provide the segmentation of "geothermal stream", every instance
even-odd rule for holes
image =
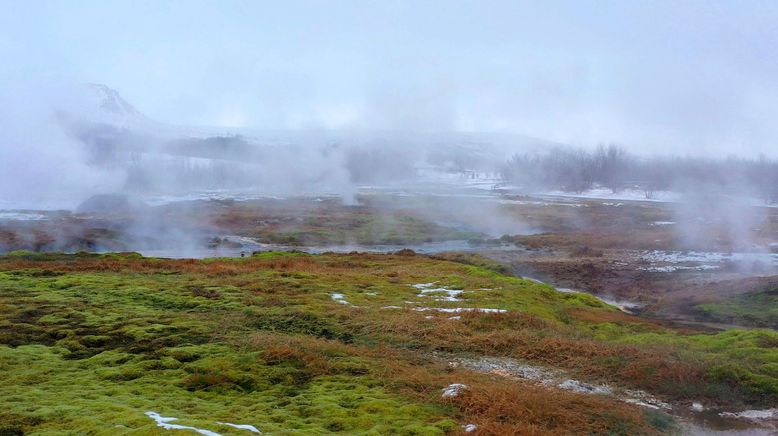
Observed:
[[[222,247],[213,249],[185,247],[181,248],[165,249],[135,250],[141,254],[150,257],[173,258],[242,257],[242,255],[249,256],[254,252],[269,251],[298,251],[313,254],[318,254],[327,252],[344,253],[355,252],[388,253],[405,249],[409,249],[421,254],[431,254],[452,251],[466,251],[471,252],[484,249],[476,245],[472,245],[466,240],[454,240],[414,244],[392,245],[347,244],[333,245],[309,245],[303,246],[267,243],[261,243],[251,238],[228,235],[222,238],[241,246],[234,248]],[[510,249],[512,246],[503,246],[502,249]],[[489,247],[493,249],[500,247]]]

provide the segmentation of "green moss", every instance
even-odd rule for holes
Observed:
[[[702,316],[712,321],[748,326],[778,328],[778,288],[771,288],[758,292],[749,293],[721,301],[701,304],[694,307]]]
[[[212,357],[196,366],[184,368],[164,365],[149,367],[139,366],[138,357],[125,362],[126,355],[110,353],[81,361],[64,360],[53,348],[34,345],[14,348],[0,346],[0,368],[6,376],[0,394],[4,400],[3,425],[31,434],[102,433],[120,434],[154,433],[155,424],[143,414],[150,410],[179,418],[178,423],[230,434],[230,428],[219,426],[216,422],[252,423],[268,434],[322,434],[336,429],[363,434],[441,434],[454,422],[446,419],[434,407],[413,403],[390,394],[372,380],[353,376],[330,376],[312,377],[302,382],[298,379],[276,376],[272,385],[266,375],[276,370],[257,361],[241,364],[239,352],[223,347],[202,350],[207,354],[218,352],[220,357]]]
[[[439,401],[439,386],[418,384],[419,395],[408,397],[407,384],[386,381],[392,362],[369,356],[364,350],[413,350],[414,355],[438,351],[512,353],[518,348],[549,342],[584,340],[586,345],[661,347],[672,351],[670,357],[705,370],[705,380],[696,384],[657,387],[680,395],[737,393],[746,401],[768,403],[778,398],[778,333],[768,330],[732,330],[715,334],[687,334],[618,316],[616,309],[586,294],[563,294],[548,286],[504,275],[487,265],[472,265],[420,256],[310,255],[299,253],[261,253],[245,259],[180,262],[144,259],[133,255],[107,256],[49,255],[31,258],[20,268],[18,258],[0,258],[0,373],[5,377],[0,385],[1,429],[35,434],[90,433],[155,433],[154,423],[143,413],[150,410],[182,419],[179,423],[229,434],[217,421],[253,424],[269,434],[317,434],[336,432],[355,434],[440,434],[458,429],[459,411]],[[473,314],[458,322],[447,320],[448,315],[410,310],[418,307],[508,309],[508,315]],[[412,286],[421,282],[461,290],[460,301],[440,301]],[[599,367],[628,371],[633,357],[615,354],[591,358]],[[616,415],[591,417],[617,429],[621,424]],[[339,292],[352,306],[341,304],[331,296]],[[658,429],[666,425],[659,417],[649,417]],[[554,356],[537,354],[542,363]],[[402,306],[407,310],[389,310],[385,306]],[[510,342],[518,331],[522,342]],[[472,341],[479,334],[484,342],[479,345]],[[577,318],[578,311],[591,317]],[[443,324],[450,330],[435,330]]]
[[[14,250],[3,254],[3,256],[10,257],[30,257],[35,255],[35,253],[29,250]]]

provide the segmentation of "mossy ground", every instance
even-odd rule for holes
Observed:
[[[0,433],[63,434],[157,434],[163,432],[143,413],[150,410],[181,419],[175,423],[231,434],[248,434],[215,422],[251,424],[270,434],[440,434],[460,432],[463,423],[476,423],[483,434],[644,434],[658,431],[655,418],[636,407],[604,397],[586,396],[520,382],[510,383],[449,366],[436,353],[512,357],[564,369],[578,377],[645,389],[666,399],[772,403],[778,398],[778,334],[771,331],[731,331],[714,335],[674,330],[621,312],[587,295],[558,293],[550,287],[500,274],[494,265],[474,258],[460,259],[479,266],[404,253],[400,255],[266,253],[243,259],[165,260],[128,255],[37,255],[22,252],[0,257]],[[463,290],[459,302],[436,301],[410,285],[428,283]],[[451,313],[413,310],[420,307],[506,309],[507,313],[458,312],[460,319],[450,319]],[[441,389],[451,383],[466,383],[470,388],[457,398],[441,399]],[[342,293],[349,306],[332,298]]]
[[[484,236],[478,232],[468,231],[443,226],[414,215],[412,211],[406,210],[389,211],[363,206],[346,206],[324,202],[319,205],[309,205],[301,208],[299,204],[294,204],[294,210],[284,203],[274,208],[256,208],[250,203],[246,205],[235,205],[225,210],[218,210],[210,219],[217,228],[229,233],[253,237],[265,242],[294,245],[372,244],[419,244],[427,242],[453,240],[463,240]]]
[[[772,286],[768,289],[749,293],[723,300],[700,304],[694,307],[704,318],[713,321],[748,326],[764,327],[778,329],[778,287]]]

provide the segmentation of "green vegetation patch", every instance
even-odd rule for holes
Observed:
[[[712,321],[740,325],[778,329],[778,285],[762,291],[749,293],[721,301],[707,303],[696,305],[695,309],[706,318]]]
[[[778,332],[733,330],[717,334],[691,334],[662,327],[628,315],[586,294],[562,294],[548,286],[505,275],[499,267],[474,258],[443,260],[406,252],[396,255],[264,253],[242,259],[174,260],[149,259],[133,255],[0,255],[0,375],[0,434],[157,434],[160,430],[145,411],[178,418],[177,424],[229,434],[242,432],[216,423],[252,424],[268,434],[440,434],[461,431],[461,424],[473,422],[496,433],[530,428],[587,434],[627,427],[629,434],[670,427],[663,417],[645,415],[618,401],[558,392],[515,382],[507,386],[488,377],[449,367],[439,353],[511,357],[568,371],[571,375],[645,389],[669,398],[690,398],[694,395],[748,403],[773,403],[778,396]],[[473,389],[456,401],[440,397],[441,388],[459,381]],[[547,402],[557,402],[553,418],[533,421],[531,410]]]

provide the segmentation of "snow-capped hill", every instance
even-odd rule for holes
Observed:
[[[91,83],[86,85],[87,89],[92,92],[99,102],[99,107],[109,113],[120,116],[129,117],[143,117],[140,112],[120,96],[117,91],[103,84]]]
[[[59,118],[65,125],[76,125],[80,127],[100,125],[102,130],[108,127],[118,129],[129,129],[141,134],[156,136],[171,130],[171,127],[150,119],[123,98],[117,90],[103,84],[90,83],[82,85],[74,92],[75,96],[64,104],[60,104],[56,108]]]

